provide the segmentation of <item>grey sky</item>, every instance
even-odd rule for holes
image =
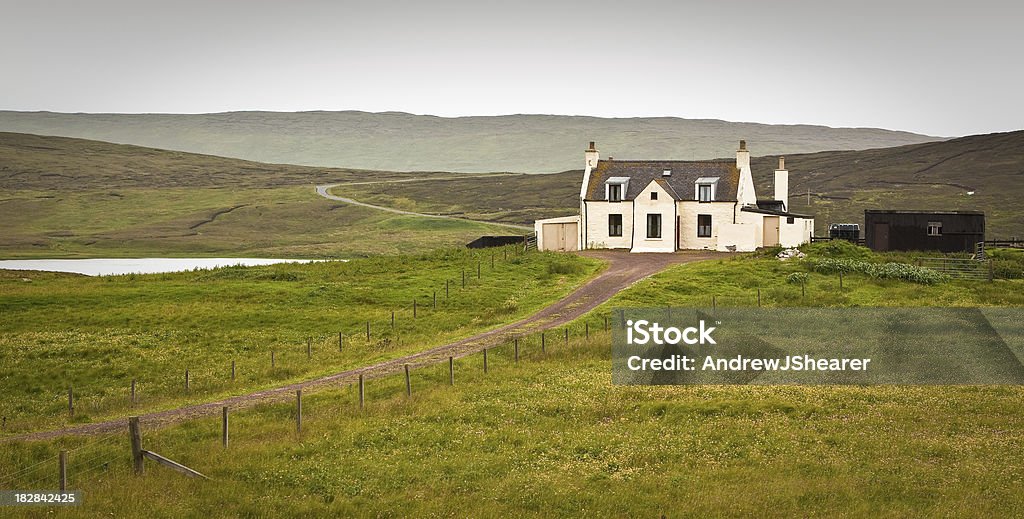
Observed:
[[[196,1],[3,1],[0,19],[0,109],[80,112],[214,112],[236,110],[394,110],[447,116],[540,113],[616,116],[673,116],[744,121],[883,127],[941,135],[962,135],[1024,128],[1024,72],[1022,66],[1024,3],[1000,1],[942,2],[861,1],[587,2],[497,2],[470,0],[460,2]]]

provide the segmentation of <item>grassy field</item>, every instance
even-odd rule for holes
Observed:
[[[78,401],[74,422],[81,423],[124,414],[129,409],[128,390],[131,379],[138,379],[139,411],[167,408],[272,386],[371,363],[440,345],[527,315],[571,291],[598,268],[599,262],[579,257],[534,252],[519,255],[512,247],[481,252],[454,249],[413,256],[389,256],[343,263],[285,264],[254,268],[234,267],[186,273],[95,277],[33,272],[0,271],[0,394],[0,416],[4,417],[4,435],[67,423],[66,390],[72,385]],[[306,339],[313,340],[313,359],[306,359]],[[347,337],[343,352],[338,352],[338,332]],[[184,389],[184,370],[190,370],[190,392]],[[230,365],[236,361],[237,380],[230,380]],[[370,341],[364,336],[367,322],[371,324]],[[467,272],[466,287],[461,286],[463,268]],[[445,297],[446,280],[451,282],[449,298]],[[417,318],[412,315],[414,298],[417,302]],[[275,367],[271,368],[271,351],[275,351]]]
[[[360,411],[352,387],[307,395],[302,433],[295,431],[294,404],[269,405],[233,414],[231,444],[226,451],[220,445],[220,421],[209,418],[143,434],[145,447],[183,462],[212,477],[214,481],[192,481],[153,465],[142,479],[131,476],[126,436],[9,444],[0,449],[0,468],[24,471],[5,480],[20,487],[53,484],[57,449],[71,449],[71,487],[84,490],[87,504],[64,515],[244,516],[323,515],[368,516],[759,516],[948,517],[1015,516],[1024,513],[1024,455],[1017,447],[1024,438],[1024,390],[1008,386],[898,387],[613,386],[610,382],[608,336],[602,332],[603,316],[614,306],[706,305],[713,294],[719,305],[754,306],[758,287],[767,306],[940,305],[1024,305],[1024,281],[915,283],[848,274],[840,290],[837,277],[811,272],[808,264],[759,255],[677,266],[641,282],[571,326],[570,343],[550,340],[543,355],[535,337],[521,344],[522,361],[514,362],[511,345],[491,351],[486,375],[479,354],[457,361],[455,387],[447,386],[447,366],[426,367],[413,373],[413,397],[407,400],[400,376],[368,382],[368,406]],[[850,247],[819,244],[808,248],[812,258],[858,259],[871,262],[907,260],[907,255],[878,256]],[[805,295],[789,279],[793,273],[809,275]],[[43,516],[45,508],[23,513]]]

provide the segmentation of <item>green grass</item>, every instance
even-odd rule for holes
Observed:
[[[490,373],[482,374],[480,355],[458,360],[455,387],[447,386],[446,366],[413,372],[413,397],[407,400],[399,376],[367,383],[368,406],[361,412],[353,389],[333,390],[306,396],[302,434],[295,433],[294,404],[269,405],[232,414],[230,449],[219,445],[219,419],[201,419],[168,429],[144,431],[144,447],[180,461],[212,477],[214,481],[194,481],[150,463],[146,477],[131,477],[126,434],[118,434],[96,447],[81,439],[5,446],[0,452],[5,466],[16,468],[54,456],[59,448],[82,448],[71,453],[71,487],[83,490],[86,504],[66,515],[191,516],[538,516],[809,516],[1013,516],[1024,512],[1020,489],[1024,456],[1016,447],[1024,438],[1020,387],[768,387],[734,386],[643,387],[610,385],[606,335],[595,333],[587,343],[576,328],[569,347],[555,341],[544,356],[535,342],[523,346],[523,359],[515,365],[509,348],[489,353]],[[16,481],[53,480],[54,459]]]
[[[572,290],[598,268],[597,261],[549,253],[517,254],[509,247],[507,261],[502,249],[475,251],[455,249],[414,256],[389,256],[343,263],[285,264],[251,268],[236,267],[172,274],[91,277],[45,273],[0,271],[0,394],[0,416],[6,417],[5,434],[57,426],[67,422],[66,389],[72,385],[78,399],[74,422],[86,422],[123,414],[129,409],[128,389],[133,378],[138,380],[141,411],[166,408],[271,386],[364,365],[450,342],[529,314]],[[313,360],[306,359],[306,338],[313,340]],[[191,392],[184,391],[184,370],[190,370]],[[347,337],[343,352],[338,353],[338,332]],[[230,362],[236,361],[237,380],[230,381]],[[450,297],[445,301],[445,279],[450,280]],[[367,321],[372,325],[370,341],[364,336]],[[466,288],[461,287],[463,267],[467,274]],[[417,301],[417,318],[412,315],[413,299]],[[492,252],[496,257],[493,270],[489,264]],[[277,366],[270,367],[271,349]],[[439,303],[432,309],[435,292]],[[392,311],[397,322],[391,329]]]
[[[85,491],[86,505],[66,515],[335,516],[704,516],[1003,517],[1023,514],[1024,455],[1018,447],[1024,439],[1024,389],[1011,386],[613,386],[610,381],[609,337],[601,330],[605,313],[614,306],[708,305],[713,295],[719,305],[754,306],[758,287],[767,306],[1023,305],[1024,282],[1017,280],[927,285],[848,274],[840,290],[837,278],[809,272],[806,265],[761,254],[678,266],[642,281],[569,327],[572,339],[564,345],[561,329],[549,332],[545,355],[535,335],[520,342],[522,362],[514,363],[511,344],[489,351],[489,374],[483,374],[481,354],[457,360],[455,387],[448,387],[446,364],[413,371],[413,398],[406,399],[401,375],[367,382],[368,406],[360,412],[356,391],[350,387],[305,395],[303,433],[295,432],[294,404],[275,404],[233,413],[230,449],[219,446],[219,419],[201,419],[165,429],[144,431],[144,446],[212,476],[213,481],[194,481],[150,464],[146,477],[132,477],[126,435],[118,434],[93,445],[95,438],[9,444],[0,449],[0,468],[28,469],[7,484],[52,486],[56,451],[71,448],[71,486]],[[831,251],[817,244],[807,249],[812,257],[857,257],[870,261],[897,261],[900,255],[874,255],[860,249]],[[809,273],[806,298],[786,279],[793,273]],[[590,341],[583,339],[584,322],[590,327]]]
[[[439,220],[404,216],[327,200],[316,195],[312,186],[266,188],[220,189],[205,188],[123,189],[115,191],[71,191],[67,192],[11,191],[0,205],[0,258],[138,257],[143,256],[176,257],[203,256],[332,258],[350,258],[386,254],[418,253],[446,247],[461,246],[482,235],[509,234],[508,228],[460,220]]]
[[[432,178],[432,173],[403,173],[256,163],[234,159],[74,139],[4,133],[0,134],[0,258],[37,258],[186,256],[349,258],[385,254],[416,253],[465,244],[483,235],[508,234],[509,228],[456,220],[418,219],[323,199],[316,194],[313,185],[326,183]]]

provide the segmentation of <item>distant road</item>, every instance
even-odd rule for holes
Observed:
[[[513,228],[518,230],[533,231],[533,227],[527,226],[470,219],[447,215],[430,214],[420,213],[362,202],[349,198],[330,194],[329,190],[336,187],[347,185],[361,185],[383,183],[395,183],[432,180],[446,180],[441,178],[435,178],[431,179],[407,179],[339,184],[316,185],[316,193],[325,198],[350,204],[403,215],[415,216],[429,218],[459,220],[504,227]],[[467,178],[465,175],[457,178]]]

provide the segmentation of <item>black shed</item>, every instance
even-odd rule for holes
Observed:
[[[865,242],[868,247],[877,251],[908,251],[913,250],[951,252],[974,252],[977,243],[984,241],[985,231],[985,217],[982,211],[921,211],[899,210],[865,210]]]

